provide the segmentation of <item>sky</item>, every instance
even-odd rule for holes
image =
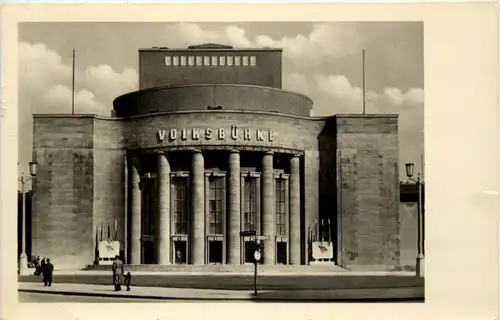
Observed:
[[[308,22],[198,23],[194,22],[171,23],[21,23],[19,29],[19,152],[20,170],[27,173],[32,154],[32,114],[37,113],[71,113],[72,61],[73,48],[76,52],[75,67],[75,113],[93,113],[105,116],[110,116],[113,99],[122,94],[138,89],[138,49],[156,46],[180,47],[211,42],[239,47],[278,47],[283,49],[283,88],[303,93],[313,99],[313,116],[322,116],[362,112],[362,50],[365,50],[366,113],[380,113],[399,114],[400,181],[406,181],[404,165],[408,160],[415,163],[417,172],[421,171],[421,157],[424,151],[424,89],[423,24],[419,22]]]

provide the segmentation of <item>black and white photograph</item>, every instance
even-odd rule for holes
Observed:
[[[425,255],[424,58],[424,24],[420,22],[269,22],[171,22],[167,23],[69,22],[20,23],[18,35],[19,122],[18,203],[18,272],[19,302],[167,302],[171,301],[308,302],[374,302],[387,301],[424,302]]]

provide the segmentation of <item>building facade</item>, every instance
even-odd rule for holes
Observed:
[[[343,267],[391,267],[399,264],[398,115],[335,115],[320,118],[310,116],[313,104],[311,98],[281,88],[281,49],[238,49],[220,45],[208,44],[181,49],[157,48],[139,50],[139,90],[115,98],[111,118],[92,115],[34,115],[34,157],[39,166],[35,187],[33,222],[33,253],[51,257],[56,263],[76,265],[90,264],[95,258],[96,242],[110,235],[120,242],[124,258],[128,264],[217,264],[238,265],[251,262],[250,238],[240,236],[240,231],[254,231],[263,239],[263,264],[309,264],[310,228],[319,221],[324,221],[335,249],[334,262]]]

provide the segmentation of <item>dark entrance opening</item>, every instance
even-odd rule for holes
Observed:
[[[287,243],[285,242],[277,242],[277,264],[287,264]]]
[[[186,264],[187,262],[187,242],[185,241],[175,241],[174,244],[174,258],[175,264]]]
[[[149,240],[145,240],[144,242],[143,240],[142,251],[141,264],[154,264],[155,262],[155,244],[153,241]]]
[[[245,263],[253,263],[254,261],[254,248],[255,246],[253,241],[245,241]]]
[[[210,241],[209,242],[208,249],[209,253],[208,255],[209,259],[209,263],[214,264],[222,264],[223,260],[223,241],[212,240]]]

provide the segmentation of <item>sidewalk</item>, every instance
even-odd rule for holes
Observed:
[[[268,271],[262,271],[258,270],[258,275],[261,276],[408,276],[415,276],[415,272],[374,272],[352,271],[315,272],[290,272]],[[190,275],[199,276],[203,275],[218,276],[226,276],[231,275],[236,276],[240,275],[243,276],[254,275],[254,272],[193,272],[171,271],[130,271],[134,275],[176,275],[183,276]],[[112,271],[102,270],[57,270],[53,271],[58,275],[110,275]],[[127,272],[126,267],[124,272]]]
[[[372,300],[401,300],[406,299],[419,300],[423,300],[424,294],[424,287],[390,288],[361,288],[339,289],[317,290],[285,290],[259,291],[257,296],[253,296],[253,291],[222,290],[204,289],[191,289],[148,287],[132,287],[130,291],[126,291],[114,292],[113,286],[80,284],[69,284],[59,283],[55,284],[51,287],[45,287],[40,283],[18,283],[20,292],[32,292],[50,294],[113,297],[117,298],[117,303],[122,298],[164,299],[169,300],[198,300],[215,301],[220,300],[247,301],[254,300],[273,301],[321,301]]]

